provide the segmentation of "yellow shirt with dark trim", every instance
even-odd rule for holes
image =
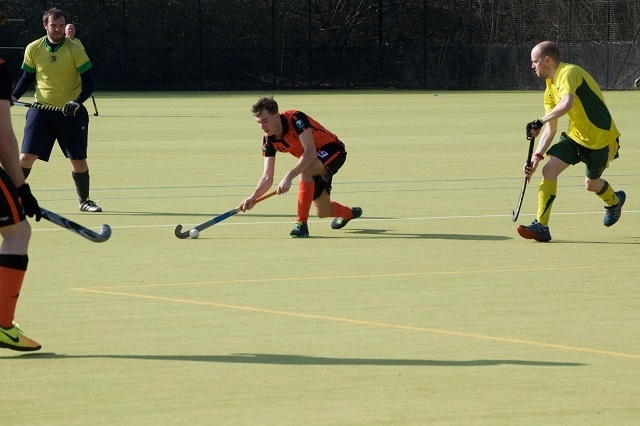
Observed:
[[[82,84],[80,75],[92,67],[91,63],[86,53],[81,45],[74,42],[69,42],[66,38],[53,50],[49,44],[46,36],[31,43],[26,47],[22,69],[27,72],[35,74],[36,81],[35,98],[37,102],[62,108],[67,102],[73,101],[80,93]]]
[[[600,149],[607,146],[618,138],[620,134],[612,118],[599,87],[593,78],[583,69],[576,65],[565,63],[560,63],[555,73],[553,81],[546,79],[546,89],[544,95],[544,104],[546,113],[550,112],[560,101],[563,95],[574,95],[573,107],[567,113],[569,123],[567,135],[576,142],[590,149]]]

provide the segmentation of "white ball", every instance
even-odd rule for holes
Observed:
[[[196,229],[194,228],[190,230],[189,233],[190,238],[195,239],[197,239],[199,236],[199,231]]]

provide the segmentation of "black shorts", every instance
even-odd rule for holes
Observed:
[[[345,162],[347,154],[344,145],[340,142],[334,142],[323,146],[317,153],[317,157],[323,164],[329,173],[328,175],[314,176],[314,182],[315,186],[313,199],[318,199],[325,189],[329,195],[330,194],[333,174],[336,174]]]
[[[568,164],[574,165],[581,162],[586,165],[585,176],[592,180],[599,179],[612,160],[619,157],[619,139],[617,139],[604,148],[598,149],[590,149],[581,145],[576,142],[563,132],[560,137],[557,143],[547,150],[547,154],[555,157]]]
[[[22,222],[25,218],[25,213],[22,205],[19,200],[19,195],[10,178],[4,170],[0,168],[0,227],[12,225]]]
[[[75,116],[65,116],[59,112],[29,108],[26,115],[26,121],[21,152],[25,154],[33,154],[43,161],[48,161],[56,139],[65,157],[74,160],[83,160],[87,158],[87,150],[89,117],[85,107],[81,104]]]

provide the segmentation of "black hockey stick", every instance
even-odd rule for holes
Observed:
[[[193,228],[185,232],[181,232],[182,230],[182,225],[178,225],[175,229],[175,236],[180,239],[185,239],[189,237],[191,230],[195,229],[199,232],[212,226],[236,214],[240,211],[238,208],[235,208],[217,216],[205,222],[200,224]],[[278,192],[275,190],[271,192],[256,199],[254,205],[276,194]]]
[[[60,112],[62,113],[64,110],[64,108],[47,105],[42,104],[38,103],[29,103],[17,101],[13,102],[14,105],[22,106],[30,108],[34,108],[38,109],[45,110]]]
[[[520,195],[518,203],[516,209],[511,211],[511,219],[514,223],[518,218],[522,205],[529,177],[525,176],[522,186]],[[531,157],[532,157],[535,138],[531,137],[526,161],[527,167],[531,166]]]
[[[85,238],[93,242],[103,242],[108,240],[111,235],[111,229],[109,225],[103,224],[100,233],[95,232],[87,228],[68,219],[58,215],[41,207],[41,211],[42,217],[58,225],[84,237]]]
[[[91,98],[93,103],[94,109],[94,116],[99,116],[99,114],[96,103],[94,96],[92,94]]]

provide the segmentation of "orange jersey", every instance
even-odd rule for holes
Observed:
[[[313,119],[300,111],[290,110],[280,114],[283,130],[282,139],[276,140],[274,136],[265,136],[263,142],[262,155],[266,157],[275,156],[277,152],[287,152],[299,159],[303,153],[304,149],[299,138],[300,134],[307,129],[311,130],[317,152],[320,151],[322,147],[329,143],[336,142],[342,144],[336,135],[330,132]]]

